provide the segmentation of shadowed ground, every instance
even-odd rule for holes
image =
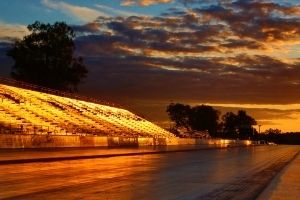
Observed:
[[[52,162],[45,163],[9,164],[0,166],[0,198],[5,199],[128,199],[227,199],[233,198],[240,199],[252,199],[256,197],[276,174],[298,153],[300,148],[296,146],[261,146],[257,147],[217,149],[161,154],[131,156]]]

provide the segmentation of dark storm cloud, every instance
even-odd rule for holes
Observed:
[[[100,98],[107,95],[117,100],[121,97],[123,98],[167,100],[182,101],[215,102],[231,103],[233,99],[237,103],[284,103],[297,102],[299,98],[299,82],[294,81],[299,80],[300,70],[300,65],[288,64],[282,64],[285,66],[280,67],[280,62],[268,57],[249,57],[245,55],[240,55],[230,59],[241,63],[240,67],[228,64],[220,64],[225,60],[221,59],[208,59],[186,58],[179,61],[171,60],[163,58],[149,58],[141,56],[105,56],[92,60],[90,57],[90,77],[93,81],[87,83],[84,87],[92,91],[96,91]],[[182,70],[166,70],[158,66],[164,66],[169,65]],[[248,64],[248,61],[252,61],[253,65]],[[274,65],[270,68],[270,63]]]
[[[234,34],[242,38],[251,38],[259,41],[280,40],[286,40],[299,37],[300,31],[300,6],[292,6],[282,5],[270,2],[256,1],[248,1],[240,0],[240,1],[221,3],[217,5],[213,5],[206,8],[197,8],[193,10],[204,18],[208,19],[210,22],[216,20],[226,23]]]
[[[10,42],[0,42],[0,64],[1,62],[0,69],[0,75],[2,76],[6,76],[8,77],[11,71],[11,67],[13,64],[13,63],[12,59],[7,56],[6,54],[8,50],[12,47],[12,43]]]
[[[10,42],[0,42],[0,56],[5,56],[7,51],[12,47],[12,43]]]
[[[225,44],[222,44],[219,46],[224,47],[230,49],[238,49],[242,48],[249,49],[266,49],[266,46],[262,43],[256,42],[258,41],[245,40],[237,39],[239,40],[233,39],[227,39]]]
[[[88,23],[84,25],[72,25],[72,28],[75,32],[83,34],[84,33],[95,34],[99,32],[100,24],[95,22],[90,22],[92,23]]]
[[[213,41],[212,37],[216,37],[217,35],[221,35],[220,30],[222,30],[222,25],[198,26],[184,25],[183,19],[175,19],[155,18],[151,19],[143,17],[132,17],[128,18],[119,18],[115,20],[109,19],[103,23],[103,18],[101,18],[101,25],[106,27],[106,31],[100,35],[111,41],[111,44],[117,48],[131,48],[140,50],[155,51],[174,53],[189,53],[212,52],[218,52],[219,50],[215,44],[206,44],[210,41]],[[88,42],[95,39],[95,35],[91,31],[89,38],[83,38]]]

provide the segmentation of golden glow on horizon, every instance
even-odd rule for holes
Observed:
[[[261,132],[271,128],[273,129],[275,128],[279,129],[283,132],[300,132],[300,114],[292,114],[288,117],[290,118],[274,119],[270,120],[269,123],[263,122],[258,121],[258,124],[262,125],[261,128]],[[258,126],[254,127],[258,130]]]
[[[208,103],[204,103],[207,105],[222,107],[239,108],[250,108],[267,109],[285,110],[291,110],[300,109],[300,104],[222,104]]]
[[[264,120],[257,120],[258,124],[261,125],[261,132],[271,128],[273,129],[276,128],[281,130],[284,132],[295,132],[300,131],[300,113],[290,113],[288,117],[286,116],[281,117],[283,118]],[[205,104],[208,105],[216,107],[232,108],[245,109],[267,109],[274,110],[287,111],[291,111],[300,109],[300,104],[216,104],[209,103]],[[254,127],[258,130],[258,125]],[[255,115],[252,116],[255,118]]]

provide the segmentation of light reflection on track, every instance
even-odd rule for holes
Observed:
[[[237,148],[204,150],[189,152],[182,152],[163,154],[132,156],[79,160],[66,161],[42,163],[34,163],[7,165],[0,165],[0,199],[62,199],[66,200],[71,199],[162,199],[214,199],[213,193],[222,196],[222,192],[228,192],[227,188],[231,188],[234,183],[241,183],[245,180],[249,182],[251,178],[258,175],[269,167],[273,166],[277,163],[287,162],[298,152],[300,148],[296,146],[261,146],[257,147]],[[247,188],[239,187],[239,194],[247,193]],[[263,172],[260,176],[264,176]]]

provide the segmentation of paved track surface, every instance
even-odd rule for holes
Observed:
[[[300,198],[300,154],[298,154],[298,156],[276,176],[264,191],[258,198],[258,200],[299,200]]]
[[[257,147],[199,150],[199,151],[165,153],[161,154],[128,156],[105,158],[73,160],[42,163],[7,164],[0,166],[0,199],[6,199],[38,200],[55,199],[100,199],[134,199],[169,200],[210,199],[255,199],[270,181],[300,150],[299,146],[259,146]]]
[[[25,149],[0,149],[0,165],[11,164],[25,163],[34,162],[47,162],[67,160],[75,160],[91,158],[102,158],[133,155],[147,154],[166,153],[171,152],[196,151],[206,149],[226,148],[227,145],[207,145],[185,145],[163,146],[155,146],[133,147],[113,148],[105,147],[101,147],[95,148],[91,147],[81,148],[47,148]]]

